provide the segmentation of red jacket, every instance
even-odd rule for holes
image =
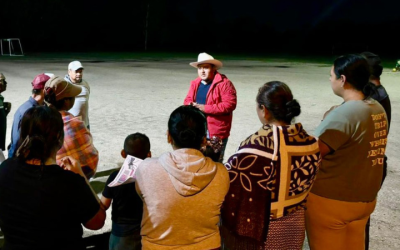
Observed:
[[[230,134],[232,119],[233,115],[232,114],[236,107],[237,102],[236,89],[230,80],[224,75],[217,72],[207,94],[205,108],[205,113],[207,117],[207,122],[209,134],[210,137],[217,136],[223,139],[228,138]],[[190,88],[184,101],[184,105],[188,105],[192,102],[196,102],[196,96],[198,88],[201,83],[201,79],[199,77],[191,82]]]

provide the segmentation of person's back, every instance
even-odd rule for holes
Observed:
[[[163,155],[158,158],[146,159],[137,170],[137,178],[140,191],[146,204],[143,213],[142,229],[141,233],[143,237],[142,242],[144,249],[152,249],[156,248],[163,249],[213,249],[219,247],[220,236],[218,226],[221,205],[229,187],[229,177],[224,165],[214,162],[209,158],[204,157],[200,151],[192,149],[180,149]]]
[[[4,234],[4,249],[39,249],[69,249],[84,249],[82,238],[83,231],[81,224],[89,229],[96,230],[104,226],[105,212],[100,206],[97,196],[92,190],[83,173],[78,162],[70,157],[65,157],[59,167],[56,163],[56,154],[63,140],[63,124],[61,116],[57,110],[47,107],[35,106],[26,111],[21,121],[21,129],[18,149],[14,157],[3,162],[0,166],[0,226]]]
[[[43,167],[24,163],[15,158],[5,160],[0,167],[0,227],[6,236],[6,240],[3,249],[63,249],[67,250],[74,249],[84,249],[82,243],[82,228],[81,223],[90,219],[98,211],[99,207],[90,190],[82,177],[69,171],[64,170],[56,165],[47,166]]]
[[[96,171],[99,158],[98,152],[93,143],[92,135],[79,117],[76,117],[67,111],[74,105],[75,98],[83,89],[77,85],[72,84],[64,80],[57,76],[53,76],[45,83],[45,102],[59,111],[62,116],[64,124],[64,142],[57,154],[57,162],[60,164],[61,159],[66,156],[71,156],[79,161],[85,174],[88,179],[94,175]]]
[[[305,238],[304,205],[311,187],[315,179],[319,164],[320,156],[317,140],[304,130],[302,124],[298,122],[294,123],[294,118],[300,115],[301,107],[286,84],[279,81],[270,81],[260,87],[256,96],[257,115],[262,125],[261,128],[241,142],[236,152],[231,156],[225,164],[231,178],[230,188],[222,209],[222,216],[221,231],[224,244],[230,250],[252,249],[301,249]]]
[[[143,203],[141,199],[138,195],[135,189],[135,182],[121,185],[114,187],[107,187],[116,177],[119,171],[120,170],[115,170],[109,177],[106,183],[101,200],[105,207],[108,208],[112,201],[112,229],[109,242],[109,250],[120,249],[124,249],[141,250],[141,239],[140,232],[143,209]],[[123,150],[121,151],[121,155],[124,159],[129,155],[142,159],[149,157],[151,157],[149,138],[145,135],[140,133],[136,133],[128,136],[125,140]]]
[[[83,170],[88,179],[93,176],[96,172],[99,159],[99,155],[98,150],[94,147],[92,136],[90,132],[84,125],[80,118],[74,116],[70,113],[64,110],[60,110],[64,123],[64,130],[65,136],[63,145],[60,149],[57,154],[57,161],[66,156],[69,155],[79,160]]]
[[[391,102],[388,94],[386,91],[386,90],[383,85],[377,85],[374,90],[376,91],[370,97],[376,100],[381,104],[385,111],[387,115],[388,125],[390,128],[391,118]]]
[[[136,189],[143,201],[143,215],[141,232],[143,249],[215,249],[221,246],[220,234],[218,226],[221,206],[229,187],[229,179],[228,172],[222,164],[214,162],[200,152],[200,148],[206,141],[206,118],[199,110],[191,106],[181,106],[171,113],[168,123],[168,141],[174,150],[163,154],[158,158],[145,159],[136,171]]]

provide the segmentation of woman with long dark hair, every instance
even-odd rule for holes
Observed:
[[[370,68],[365,58],[359,55],[345,55],[336,59],[331,69],[330,77],[331,87],[334,93],[343,99],[343,102],[326,113],[324,119],[314,132],[318,139],[322,160],[320,170],[307,202],[306,223],[308,239],[311,249],[322,249],[326,250],[335,249],[352,249],[359,250],[364,249],[364,231],[368,218],[375,208],[377,194],[381,186],[388,125],[385,110],[377,101],[369,97],[374,89],[372,83],[369,83],[370,73]]]
[[[259,89],[256,99],[256,110],[263,127],[243,141],[242,141],[236,153],[230,157],[225,165],[229,170],[231,185],[222,209],[222,237],[226,249],[301,249],[305,236],[304,205],[309,191],[315,179],[320,160],[320,155],[317,141],[304,130],[301,123],[292,123],[293,119],[300,114],[301,110],[299,104],[286,84],[278,81],[272,81],[265,84]]]
[[[36,106],[27,110],[22,119],[19,145],[14,158],[7,159],[0,166],[0,227],[5,236],[4,249],[85,249],[82,242],[82,224],[89,229],[99,229],[103,226],[105,218],[105,211],[101,207],[96,194],[92,191],[78,162],[70,157],[62,158],[60,167],[56,162],[56,154],[64,142],[63,121],[59,112],[51,107]]]

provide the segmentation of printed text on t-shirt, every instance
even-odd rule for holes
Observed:
[[[383,161],[385,153],[385,149],[387,142],[387,125],[386,114],[384,113],[379,113],[381,114],[371,115],[372,120],[374,123],[374,130],[375,128],[374,136],[374,140],[370,142],[371,150],[368,151],[368,155],[367,158],[372,158],[372,166],[381,165],[383,164]]]

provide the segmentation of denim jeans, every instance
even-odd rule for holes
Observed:
[[[110,235],[109,246],[109,250],[141,250],[141,236],[137,234],[133,234],[128,236],[120,237],[116,236],[111,233]]]

